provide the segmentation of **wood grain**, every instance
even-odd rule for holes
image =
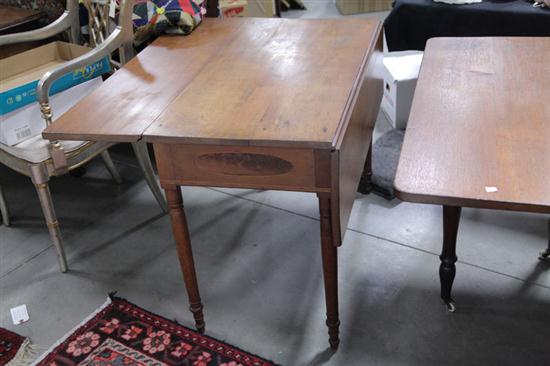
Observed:
[[[238,145],[310,147],[332,148],[340,123],[372,39],[380,26],[378,21],[362,19],[332,20],[306,20],[233,18],[224,20],[208,19],[189,37],[161,37],[107,81],[104,86],[98,89],[50,126],[43,134],[46,138],[118,141],[134,141],[142,137],[149,142],[208,143]]]
[[[5,33],[11,28],[23,25],[23,24],[35,21],[43,17],[45,13],[39,10],[29,10],[15,7],[0,5],[0,32]]]
[[[340,245],[343,241],[355,199],[357,194],[357,190],[365,164],[372,140],[372,134],[378,114],[383,92],[383,81],[380,71],[383,67],[382,33],[378,31],[377,36],[371,39],[371,45],[369,53],[365,57],[364,66],[356,82],[354,92],[349,101],[349,107],[342,117],[341,128],[334,141],[335,147],[333,160],[334,168],[338,171],[333,174],[333,196],[330,202],[333,206],[331,210],[334,227],[332,231],[334,236],[333,241],[336,245]]]
[[[247,19],[235,38],[222,49],[204,67],[151,126],[144,132],[144,140],[150,142],[166,142],[269,146],[282,146],[328,148],[332,147],[338,126],[365,60],[365,55],[371,43],[372,36],[379,25],[378,21],[360,19],[342,20]]]
[[[398,197],[407,201],[458,206],[515,210],[550,213],[550,105],[549,101],[550,65],[547,57],[550,52],[550,38],[504,38],[445,38],[433,39],[428,42],[416,90],[397,173],[395,185]],[[492,193],[486,192],[486,187],[496,187],[499,191]]]
[[[154,144],[161,185],[173,185],[210,186],[236,188],[271,189],[298,191],[319,192],[330,192],[330,180],[324,177],[328,173],[321,170],[328,164],[321,159],[316,159],[316,151],[309,149],[274,148],[247,146],[216,146],[200,144],[196,145],[178,144]]]
[[[223,21],[205,18],[205,24],[201,25],[190,37],[174,36],[160,37],[107,80],[103,85],[81,101],[57,120],[43,132],[43,137],[52,139],[124,142],[133,142],[139,140],[143,132],[160,114],[213,57],[238,33],[243,22]]]

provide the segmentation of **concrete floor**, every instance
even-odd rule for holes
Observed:
[[[358,194],[345,241],[339,252],[340,278],[341,348],[334,354],[328,351],[319,247],[319,225],[316,198],[314,194],[209,188],[183,188],[207,323],[208,334],[285,365],[548,365],[550,358],[550,263],[537,261],[537,253],[546,245],[546,219],[543,215],[464,209],[459,235],[457,274],[454,290],[459,309],[453,315],[447,312],[439,299],[438,267],[441,236],[440,207],[411,204]],[[28,337],[45,349],[103,303],[109,291],[117,290],[119,295],[145,308],[188,325],[194,324],[187,308],[186,295],[179,269],[168,217],[161,214],[127,146],[121,144],[111,152],[125,181],[120,187],[111,181],[100,161],[92,162],[83,178],[67,176],[53,180],[51,186],[66,242],[70,272],[60,274],[33,188],[29,180],[0,166],[1,183],[5,188],[13,218],[13,227],[0,226],[0,325]],[[31,320],[17,327],[10,323],[9,308],[27,303]],[[381,117],[377,130],[386,129]]]
[[[546,215],[464,209],[459,235],[457,274],[453,293],[459,307],[455,314],[447,313],[439,298],[438,258],[441,242],[441,209],[435,206],[411,204],[358,194],[343,246],[339,249],[341,334],[341,346],[335,354],[328,349],[319,244],[319,224],[316,198],[314,194],[209,188],[183,188],[207,323],[207,334],[284,365],[550,365],[550,263],[537,261],[537,253],[546,246]],[[83,178],[67,176],[52,180],[51,187],[65,239],[70,271],[61,275],[40,211],[36,195],[29,180],[0,166],[0,183],[6,190],[13,219],[12,227],[0,226],[0,325],[32,339],[34,343],[46,349],[104,302],[110,290],[149,310],[189,326],[193,325],[179,269],[168,216],[162,214],[146,185],[127,145],[118,145],[111,153],[125,181],[120,187],[111,181],[100,161],[94,161]],[[31,321],[15,327],[9,317],[9,308],[27,303]],[[386,121],[379,117],[377,136],[389,128]]]

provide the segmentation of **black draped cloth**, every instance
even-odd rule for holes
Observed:
[[[389,51],[418,50],[424,50],[427,40],[434,37],[483,36],[550,36],[550,8],[535,8],[528,0],[484,0],[480,3],[459,5],[452,5],[441,3],[437,3],[432,0],[395,0],[393,9],[385,21],[385,33]]]

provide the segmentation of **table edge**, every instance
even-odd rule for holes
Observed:
[[[382,32],[383,30],[383,24],[380,20],[376,20],[376,27],[372,33],[369,41],[369,45],[362,60],[354,82],[345,105],[334,135],[332,142],[332,147],[335,149],[339,149],[343,141],[347,127],[350,121],[361,87],[360,82],[361,84],[369,60],[372,56],[376,48],[377,41],[380,36],[383,36]]]
[[[26,10],[34,12],[34,14],[30,15],[24,19],[20,20],[10,23],[2,28],[0,28],[0,32],[4,32],[16,27],[24,24],[30,22],[37,20],[47,15],[46,14],[45,12],[41,10],[27,9],[21,9],[22,10]],[[20,8],[15,7],[11,7],[13,8],[20,9]]]
[[[403,201],[407,202],[423,204],[441,205],[446,206],[501,210],[550,214],[550,207],[542,204],[535,204],[522,202],[479,199],[463,197],[459,197],[436,195],[431,195],[423,193],[412,193],[398,187],[397,183],[395,183],[394,190],[396,197]]]

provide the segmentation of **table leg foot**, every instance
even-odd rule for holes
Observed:
[[[192,313],[195,321],[195,326],[197,330],[201,333],[205,333],[205,324],[203,312],[203,306],[201,302],[200,301],[197,303],[191,303],[189,309]]]
[[[169,208],[169,211],[181,269],[187,291],[190,306],[189,308],[193,315],[196,328],[199,332],[204,333],[205,329],[205,324],[203,312],[203,307],[200,296],[199,291],[188,228],[183,205],[183,201],[181,191],[179,186],[174,186],[165,189],[166,196]]]
[[[323,268],[325,295],[327,314],[326,324],[328,328],[330,348],[335,349],[339,346],[339,326],[340,324],[338,310],[338,291],[337,268],[337,247],[333,245],[332,234],[332,230],[330,216],[330,196],[327,194],[318,194],[320,215],[321,243]]]
[[[456,243],[460,218],[461,208],[457,207],[443,206],[443,248],[440,257],[441,262],[439,270],[439,274],[441,287],[441,297],[450,312],[454,312],[456,309],[456,305],[451,296],[452,287],[456,272],[455,262],[457,261],[456,250]]]
[[[339,337],[339,327],[340,323],[337,319],[337,321],[333,323],[331,322],[327,319],[326,324],[328,328],[329,340],[329,344],[331,349],[336,350],[338,347],[340,342]]]

